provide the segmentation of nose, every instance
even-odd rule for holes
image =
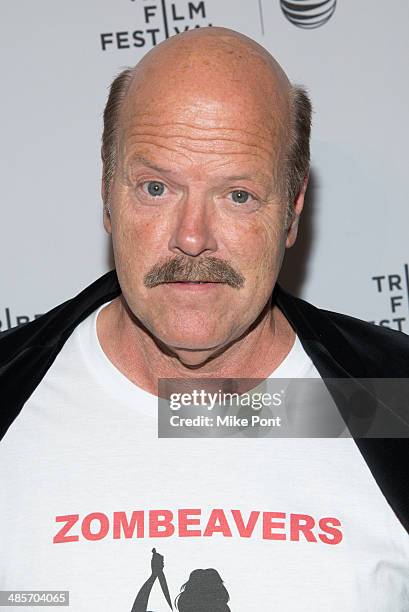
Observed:
[[[210,217],[214,214],[212,203],[204,197],[199,195],[195,195],[191,193],[185,197],[183,202],[180,202],[168,246],[171,251],[177,254],[182,253],[191,256],[198,256],[207,252],[209,254],[217,250],[217,243],[214,231],[214,219]]]

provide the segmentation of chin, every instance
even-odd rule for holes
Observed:
[[[177,334],[174,333],[163,336],[159,339],[173,351],[177,352],[207,351],[214,351],[224,344],[223,340],[219,337],[213,338],[202,333],[190,334]]]
[[[202,327],[198,327],[193,330],[191,328],[177,329],[173,328],[166,331],[162,329],[160,333],[154,334],[160,341],[172,351],[178,354],[182,353],[187,354],[197,352],[213,352],[226,343],[227,339],[227,335],[221,335],[220,331],[216,334],[209,331]]]
[[[220,321],[212,320],[207,316],[192,316],[189,312],[189,315],[172,317],[155,317],[155,320],[150,321],[149,328],[156,338],[172,349],[184,350],[213,350],[226,342],[228,335],[228,329],[220,329]]]
[[[203,349],[192,349],[169,347],[172,351],[177,357],[180,362],[184,365],[188,367],[193,367],[200,366],[206,362],[215,352],[217,348]]]

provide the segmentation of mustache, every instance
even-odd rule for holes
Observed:
[[[241,288],[244,284],[244,278],[242,274],[234,269],[228,261],[213,257],[208,257],[200,259],[192,259],[183,255],[179,255],[173,258],[168,258],[165,262],[156,264],[153,267],[144,277],[144,285],[148,288],[152,288],[162,283],[186,281],[203,281],[224,283],[234,288]]]

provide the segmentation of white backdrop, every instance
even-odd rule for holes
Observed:
[[[409,332],[408,171],[408,130],[409,84],[407,79],[409,4],[406,0],[375,2],[371,0],[328,0],[322,11],[328,10],[329,19],[319,27],[303,28],[287,20],[279,0],[165,0],[91,0],[66,2],[21,0],[2,4],[1,103],[1,271],[0,313],[1,331],[23,322],[69,298],[110,268],[109,243],[102,226],[100,142],[103,109],[111,79],[125,66],[135,64],[152,45],[187,27],[214,25],[232,27],[258,40],[277,58],[293,82],[306,85],[314,105],[312,148],[312,181],[298,243],[288,252],[281,279],[283,285],[315,304]],[[294,0],[294,4],[307,5],[309,0]]]

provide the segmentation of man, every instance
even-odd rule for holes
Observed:
[[[276,283],[285,248],[294,244],[308,180],[310,105],[306,92],[292,86],[276,61],[259,45],[241,34],[222,28],[205,28],[175,36],[150,51],[135,68],[124,72],[114,81],[104,115],[103,160],[104,226],[112,236],[116,268],[72,299],[34,322],[2,336],[0,343],[3,432],[0,453],[3,498],[0,505],[2,562],[0,589],[67,589],[73,610],[130,610],[135,597],[134,585],[144,582],[144,558],[156,543],[175,560],[166,577],[174,592],[188,557],[190,567],[218,567],[228,590],[230,610],[409,610],[407,457],[405,439],[168,439],[158,438],[156,415],[160,379],[383,378],[409,377],[409,343],[406,336],[341,315],[320,310],[285,293]],[[166,600],[155,582],[148,603],[153,610],[166,610]],[[386,407],[391,422],[407,422]],[[343,418],[348,422],[348,410],[338,401]]]

